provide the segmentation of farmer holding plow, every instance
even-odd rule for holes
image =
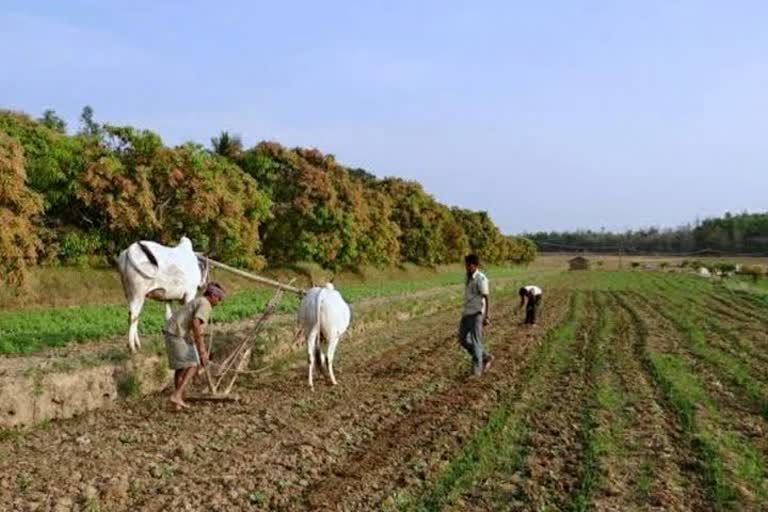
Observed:
[[[219,304],[225,295],[224,289],[217,283],[211,282],[206,287],[203,296],[196,299],[186,304],[175,312],[166,322],[164,329],[165,342],[170,369],[175,370],[174,379],[174,391],[170,397],[170,401],[178,409],[190,407],[183,399],[182,392],[201,367],[207,365],[209,357],[204,342],[203,334],[212,308]]]

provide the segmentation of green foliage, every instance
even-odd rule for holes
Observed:
[[[140,379],[134,370],[126,370],[117,376],[116,383],[118,394],[121,398],[129,398],[134,399],[141,396],[141,384]]]
[[[261,491],[253,491],[248,494],[248,500],[250,504],[262,506],[266,504],[268,499],[267,495]]]
[[[80,129],[80,133],[86,136],[95,137],[99,136],[101,131],[100,125],[94,121],[94,112],[92,106],[86,105],[81,112],[80,121],[81,124]]]
[[[459,261],[472,249],[487,263],[527,263],[535,257],[535,247],[529,240],[503,236],[486,213],[446,207],[424,191],[418,183],[393,178],[381,180],[363,169],[348,169],[337,163],[334,157],[314,149],[288,148],[266,141],[246,150],[240,138],[224,131],[211,139],[212,151],[192,143],[168,148],[158,135],[148,130],[98,123],[90,106],[83,107],[78,134],[67,136],[65,123],[50,109],[37,121],[21,113],[0,111],[0,130],[23,147],[30,189],[44,198],[44,214],[34,228],[45,243],[45,259],[80,264],[98,258],[108,260],[136,239],[148,239],[174,245],[182,235],[190,237],[196,249],[228,263],[258,269],[268,262],[279,266],[308,261],[333,270],[371,265],[384,266],[408,262],[431,266]]]
[[[393,201],[393,210],[392,219],[399,227],[400,260],[421,265],[434,265],[461,261],[470,248],[467,233],[450,210],[425,192],[420,184],[395,178],[388,178],[375,185]],[[495,261],[490,258],[485,258],[489,261]]]
[[[126,334],[126,309],[124,304],[93,304],[68,307],[13,311],[0,311],[0,354],[15,354],[34,353],[49,347],[60,347],[71,343],[105,338],[109,336]],[[461,277],[460,270],[453,268],[448,271],[417,277],[397,277],[353,284],[343,285],[343,297],[351,304],[366,298],[391,296],[460,283]],[[261,311],[272,294],[271,290],[257,289],[232,293],[213,313],[214,322],[231,322],[250,317]],[[159,302],[147,301],[141,316],[140,330],[144,333],[160,332],[164,323],[164,308]],[[521,268],[485,268],[489,278],[493,280],[520,275]],[[295,311],[298,301],[295,296],[285,296],[278,311],[284,312]]]
[[[735,272],[736,268],[736,264],[731,262],[717,262],[709,266],[712,269],[717,270],[723,273],[730,273]]]
[[[714,250],[719,250],[729,252],[768,252],[768,213],[751,214],[745,213],[737,215],[726,213],[723,217],[706,219],[694,231],[694,236],[699,247]]]
[[[706,219],[695,227],[688,225],[673,229],[665,229],[653,228],[617,233],[602,231],[582,230],[571,232],[539,232],[526,235],[537,243],[543,251],[555,251],[567,249],[583,249],[592,252],[616,252],[620,250],[645,253],[651,252],[682,253],[700,252],[702,255],[708,253],[768,253],[768,213],[744,213],[736,215],[727,212],[723,217]]]
[[[81,217],[74,200],[77,186],[77,177],[84,167],[84,142],[78,137],[70,137],[53,130],[42,124],[34,121],[28,115],[7,111],[0,111],[0,133],[5,133],[20,143],[23,148],[25,160],[25,169],[31,189],[43,195],[46,217],[64,223]]]
[[[211,144],[213,152],[219,155],[233,160],[237,160],[243,152],[243,146],[241,138],[235,135],[231,135],[226,131],[222,131],[220,135],[211,139]]]
[[[43,125],[50,129],[54,131],[62,134],[66,133],[66,122],[56,114],[54,110],[49,109],[44,111],[42,116],[39,120]]]
[[[102,252],[105,247],[105,243],[101,234],[97,232],[85,232],[76,230],[64,231],[60,233],[57,246],[57,253],[60,260],[67,264],[83,265],[89,262],[89,256],[94,256]]]

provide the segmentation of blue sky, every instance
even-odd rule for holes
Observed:
[[[259,2],[3,0],[0,12],[0,46],[4,60],[0,77],[0,106],[36,114],[53,107],[74,126],[83,104],[93,105],[97,120],[154,129],[171,145],[189,140],[205,142],[224,129],[240,134],[247,145],[266,139],[292,146],[314,146],[347,165],[364,167],[380,176],[393,175],[419,180],[442,202],[488,211],[505,232],[571,228],[620,229],[653,225],[676,225],[726,211],[765,210],[768,182],[768,1],[554,1],[544,2],[364,1]]]

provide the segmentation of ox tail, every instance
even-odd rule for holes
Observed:
[[[316,354],[315,359],[320,362],[321,368],[325,368],[325,359],[323,356],[323,350],[321,344],[322,339],[321,320],[321,310],[324,297],[323,289],[321,290],[317,297],[315,324],[313,328],[317,330],[317,335],[315,349]]]
[[[149,274],[143,270],[141,265],[137,264],[131,255],[131,250],[130,250],[133,245],[124,251],[125,255],[125,260],[122,265],[121,272],[125,272],[127,268],[128,263],[142,276],[147,279],[152,279],[157,276]],[[152,264],[156,267],[158,267],[158,263],[155,256],[145,245],[140,242],[136,242],[136,243]]]
[[[141,242],[137,242],[139,246],[142,251],[147,257],[152,264],[156,267],[158,267],[158,262],[154,254],[150,251],[148,247],[146,246]]]

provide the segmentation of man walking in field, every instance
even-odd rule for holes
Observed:
[[[465,265],[466,271],[463,312],[459,328],[459,342],[463,348],[467,350],[472,358],[474,375],[478,376],[488,369],[493,358],[484,349],[482,342],[482,328],[490,323],[489,282],[486,276],[478,270],[479,266],[479,259],[477,255],[472,254],[465,257]]]
[[[201,366],[205,366],[209,360],[203,337],[205,326],[209,320],[211,309],[217,305],[225,296],[224,289],[217,283],[212,282],[207,285],[204,295],[186,304],[172,315],[167,321],[164,328],[165,341],[169,365],[171,369],[175,370],[174,379],[174,391],[170,398],[177,410],[189,407],[183,399],[182,393]]]
[[[534,285],[529,285],[520,288],[519,293],[521,299],[518,310],[522,309],[525,304],[526,311],[525,324],[535,326],[536,324],[536,314],[542,298],[542,289]]]

